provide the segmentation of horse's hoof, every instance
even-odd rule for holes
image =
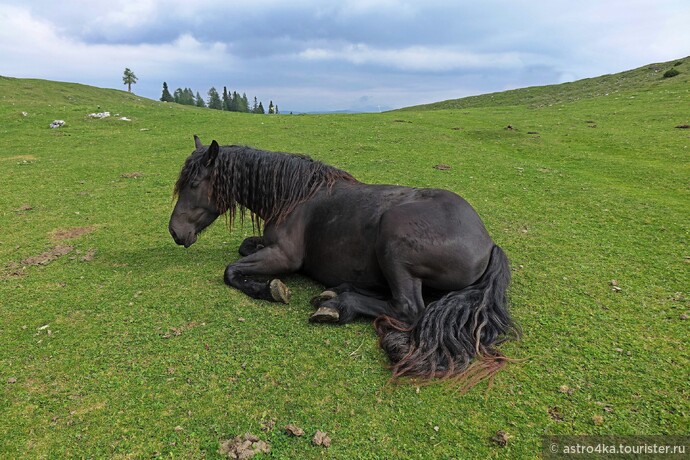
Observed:
[[[291,296],[291,293],[289,289],[281,280],[277,279],[273,279],[269,285],[272,298],[277,302],[288,304]]]
[[[337,309],[330,307],[321,306],[315,313],[310,316],[310,322],[321,323],[335,323],[339,322],[339,313]]]
[[[333,298],[337,297],[337,293],[331,290],[327,290],[322,292],[322,293],[318,295],[313,297],[310,302],[312,306],[316,307],[320,307],[322,303]]]

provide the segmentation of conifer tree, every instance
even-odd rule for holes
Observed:
[[[231,111],[231,101],[226,86],[224,86],[222,100],[222,110],[229,111]]]
[[[261,102],[260,101],[256,112],[256,113],[261,114],[265,114],[265,110]]]
[[[275,112],[274,103],[273,105],[272,99],[269,104],[269,109],[268,113],[270,114],[274,114]]]
[[[241,112],[242,110],[242,104],[241,99],[239,94],[237,94],[237,91],[233,91],[232,94],[232,105],[233,111],[237,112]]]
[[[201,96],[197,90],[195,100],[196,98],[196,106],[199,107],[205,108],[206,106],[206,104],[204,100]]]
[[[131,85],[136,83],[138,79],[134,73],[128,68],[126,68],[123,75],[123,82],[128,88],[128,92],[132,93],[131,92]]]
[[[208,92],[209,99],[208,100],[208,107],[212,109],[223,110],[222,102],[218,93],[214,86]]]
[[[185,105],[195,105],[194,95],[193,91],[189,88],[185,88],[183,89],[179,88],[175,90],[174,97],[174,101],[180,104]]]
[[[251,111],[253,113],[258,113],[258,101],[256,96],[255,96],[253,101],[253,105]]]
[[[173,95],[173,100],[180,105],[183,97],[183,91],[181,88],[177,88],[174,92]]]
[[[163,88],[162,95],[160,99],[160,101],[165,102],[174,102],[174,99],[168,88],[167,82],[163,82]]]
[[[239,103],[239,111],[241,112],[248,113],[249,111],[249,104],[248,99],[246,95],[246,93],[243,93]]]

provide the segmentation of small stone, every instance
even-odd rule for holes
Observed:
[[[622,290],[620,286],[619,285],[618,281],[614,279],[615,280],[611,280],[609,284],[610,284],[611,288],[614,292],[619,292]]]

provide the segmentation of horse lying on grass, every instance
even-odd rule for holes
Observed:
[[[253,278],[300,272],[328,287],[311,302],[317,309],[309,320],[319,323],[347,323],[359,316],[373,317],[375,329],[392,364],[393,377],[412,376],[424,378],[445,377],[469,378],[473,384],[499,370],[508,360],[494,347],[517,332],[507,308],[506,292],[511,278],[507,255],[492,240],[475,210],[462,198],[449,191],[362,183],[346,172],[302,155],[263,151],[241,146],[219,146],[215,140],[205,147],[195,135],[196,150],[187,158],[173,190],[177,200],[168,228],[175,242],[188,248],[202,231],[226,212],[231,225],[237,212],[250,211],[253,225],[264,223],[263,236],[247,238],[238,249],[243,258],[226,266],[224,282],[255,299],[288,303],[291,291],[278,278],[263,282]]]

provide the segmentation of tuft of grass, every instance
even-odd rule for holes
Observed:
[[[471,458],[540,456],[542,436],[563,434],[680,435],[688,433],[688,274],[690,137],[676,125],[690,122],[685,110],[690,97],[685,72],[677,78],[654,81],[602,97],[557,102],[550,96],[554,104],[516,104],[432,111],[418,110],[363,115],[263,116],[228,113],[150,101],[124,92],[56,82],[0,78],[0,221],[0,458],[75,457],[117,458],[144,457],[219,458],[220,442],[251,432],[271,445],[271,456],[278,458]],[[452,385],[393,384],[369,321],[339,327],[310,325],[308,299],[323,287],[299,275],[286,277],[294,296],[289,306],[255,301],[223,285],[221,274],[252,227],[213,225],[188,251],[176,246],[167,232],[173,183],[185,158],[193,149],[192,134],[218,141],[307,154],[349,171],[362,181],[450,189],[470,200],[513,263],[512,313],[524,330],[523,340],[502,345],[507,356],[528,359],[499,373],[490,392],[484,383],[461,397]],[[89,119],[87,113],[106,110],[132,120]],[[314,446],[310,440],[317,431],[329,433],[330,448]],[[305,437],[291,437],[282,429],[290,423],[303,428]],[[48,129],[54,118],[67,121],[63,128]]]

